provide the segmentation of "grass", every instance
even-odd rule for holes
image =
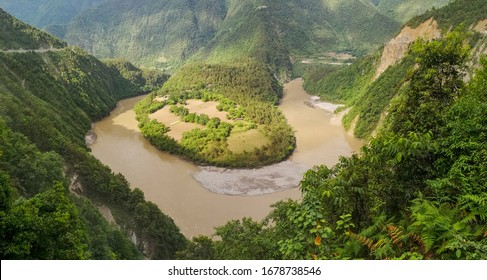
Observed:
[[[256,148],[260,148],[271,143],[269,140],[260,130],[256,129],[252,129],[246,131],[232,132],[227,141],[229,150],[235,153],[243,153],[244,151],[251,152]]]

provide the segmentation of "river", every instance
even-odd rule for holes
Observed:
[[[172,217],[185,236],[212,235],[214,227],[222,225],[230,220],[245,217],[261,219],[267,215],[271,209],[270,205],[285,198],[300,199],[300,194],[297,186],[303,171],[317,164],[334,165],[341,155],[348,156],[361,147],[362,142],[349,136],[341,126],[332,123],[333,116],[330,112],[320,108],[322,104],[312,99],[303,89],[301,79],[296,79],[285,85],[283,98],[279,106],[290,123],[296,129],[297,147],[289,161],[261,170],[231,170],[200,167],[158,150],[142,137],[138,129],[132,107],[144,97],[127,99],[120,102],[110,116],[95,124],[93,129],[98,138],[90,147],[94,156],[107,165],[115,172],[123,174],[133,187],[137,187],[144,191],[146,198],[158,205],[163,212]],[[237,183],[246,191],[238,193],[214,190],[216,185],[224,189]],[[247,184],[257,183],[261,185],[268,181],[269,188],[259,189]],[[272,183],[267,177],[273,177]],[[247,195],[227,195],[229,194],[245,194]]]

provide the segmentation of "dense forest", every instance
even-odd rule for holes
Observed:
[[[1,234],[0,255],[2,259],[108,259],[173,258],[176,251],[184,247],[185,241],[172,219],[160,212],[157,206],[145,200],[144,195],[138,188],[131,189],[123,176],[114,174],[91,155],[85,144],[84,137],[92,122],[108,114],[119,99],[142,93],[149,87],[160,87],[167,78],[161,73],[134,71],[131,76],[136,77],[140,74],[140,79],[126,79],[127,71],[119,71],[116,63],[107,65],[77,48],[65,47],[64,43],[58,45],[59,49],[41,53],[31,52],[0,52],[0,183],[1,191],[0,228]],[[0,10],[0,19],[2,23],[1,42],[8,41],[11,47],[27,49],[39,47],[40,41],[60,42],[45,33],[27,26]],[[115,221],[109,223],[99,212],[99,207],[109,207]]]
[[[187,248],[176,255],[183,259],[487,259],[487,233],[486,198],[487,150],[485,145],[487,132],[487,58],[482,58],[481,67],[467,85],[463,80],[470,51],[463,32],[454,31],[437,40],[429,42],[419,41],[412,46],[411,56],[417,64],[408,68],[408,82],[400,93],[401,102],[395,103],[381,132],[364,147],[359,155],[341,159],[335,167],[318,166],[306,172],[300,185],[303,197],[300,201],[283,201],[276,204],[273,211],[262,221],[247,219],[232,221],[216,229],[216,239],[202,236],[194,238]]]

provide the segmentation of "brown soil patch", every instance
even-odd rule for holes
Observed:
[[[166,106],[160,110],[148,116],[150,119],[154,119],[161,123],[170,128],[170,131],[166,134],[173,138],[177,141],[181,140],[184,132],[189,131],[195,128],[204,128],[204,126],[198,124],[181,122],[180,117],[170,112],[170,106]]]
[[[191,99],[186,101],[187,105],[185,106],[189,111],[190,113],[205,114],[209,116],[211,118],[217,117],[218,118],[222,121],[229,122],[233,122],[233,120],[228,120],[226,116],[227,116],[228,113],[223,111],[218,111],[217,107],[220,103],[213,101],[204,102],[201,100]]]
[[[475,31],[485,34],[487,34],[487,19],[486,19],[479,21],[477,25],[474,28]]]

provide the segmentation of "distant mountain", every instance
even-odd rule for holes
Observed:
[[[181,1],[171,0],[162,1],[150,0],[111,0],[79,14],[68,24],[64,38],[71,44],[80,46],[99,57],[124,57],[135,63],[163,67],[177,66],[198,52],[197,59],[208,59],[212,62],[217,62],[251,56],[282,68],[289,67],[289,56],[317,55],[327,51],[344,51],[359,55],[366,53],[386,41],[400,26],[395,21],[378,13],[375,7],[360,1],[348,0],[344,1],[326,0],[249,1],[223,0]]]
[[[161,64],[166,65],[177,63],[186,58],[205,45],[215,34],[219,26],[224,19],[227,12],[226,1],[220,0],[185,1],[167,0],[163,1],[149,0],[111,0],[93,9],[87,10],[76,17],[68,24],[65,38],[70,44],[77,45],[87,50],[97,56],[105,58],[122,57],[138,64],[151,65]]]
[[[5,10],[0,9],[0,50],[17,49],[28,49],[51,48],[61,48],[66,46],[66,43],[39,30],[21,22],[4,11]]]
[[[371,6],[358,1],[348,1],[295,0],[291,1],[247,1],[233,5],[230,9],[231,13],[227,16],[216,36],[196,56],[214,62],[231,61],[238,58],[250,56],[274,66],[284,68],[290,64],[289,57],[323,56],[325,52],[335,51],[351,53],[355,55],[362,55],[375,48],[384,42],[395,32],[399,26],[396,22],[380,14]],[[353,13],[353,17],[348,16]]]
[[[66,25],[77,13],[96,6],[106,1],[107,0],[0,0],[0,7],[9,13],[17,17],[24,22],[42,29],[54,25]]]
[[[453,1],[454,0],[430,0],[426,1],[422,0],[371,0],[376,5],[378,10],[383,14],[395,19],[403,23],[414,17],[422,14],[428,10],[435,8],[440,8],[444,6]]]

